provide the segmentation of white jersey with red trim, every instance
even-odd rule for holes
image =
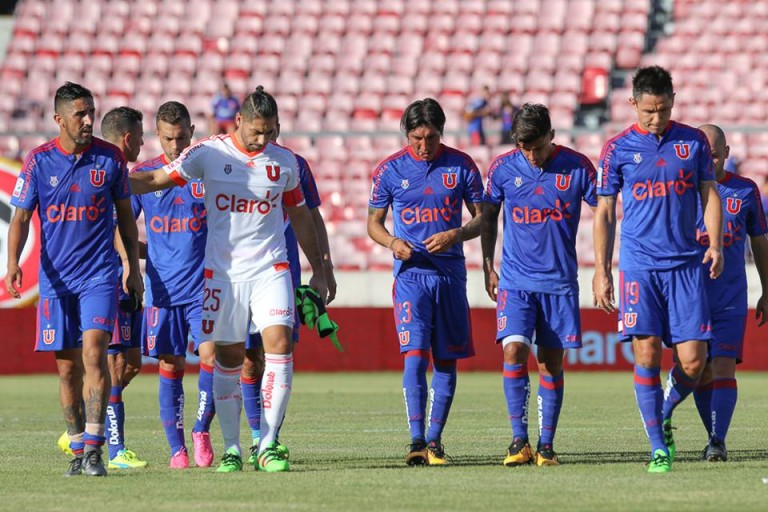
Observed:
[[[305,204],[299,181],[299,171],[296,156],[288,149],[270,142],[259,152],[249,152],[239,145],[232,134],[212,136],[186,149],[180,157],[163,168],[175,183],[182,185],[191,180],[199,178],[204,182],[208,229],[205,258],[206,274],[217,279],[239,282],[254,280],[265,269],[287,262],[283,205],[296,206]]]

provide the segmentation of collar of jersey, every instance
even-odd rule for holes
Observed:
[[[427,161],[422,159],[415,153],[410,145],[407,146],[407,150],[411,157],[416,161],[420,162],[424,162],[431,165],[435,162],[442,156],[444,149],[444,145],[440,144],[438,151],[435,157],[432,161]]]
[[[164,166],[169,164],[170,162],[166,156],[165,153],[161,153],[161,154],[159,157],[160,160]]]
[[[731,180],[734,174],[728,171],[725,171],[725,175],[724,176],[721,180],[717,180],[718,183],[723,184],[724,184]]]
[[[70,156],[74,154],[68,151],[64,148],[63,147],[60,142],[60,137],[56,137],[54,140],[56,148],[62,153],[66,156]],[[80,154],[81,155],[85,154],[90,148],[92,144],[92,142],[91,141]]]
[[[232,141],[234,146],[242,153],[250,158],[254,157],[262,153],[269,143],[265,144],[260,150],[253,152],[249,152],[245,147],[241,146],[237,139],[234,135],[234,133],[230,133],[232,134],[228,134]]]

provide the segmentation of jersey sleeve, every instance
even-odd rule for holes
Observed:
[[[33,210],[37,207],[39,198],[38,198],[37,175],[36,169],[37,165],[37,155],[31,153],[25,160],[18,178],[15,184],[11,200],[11,205],[28,210]]]
[[[320,197],[314,177],[308,162],[303,158],[297,155],[297,159],[299,166],[299,176],[302,190],[307,207],[311,209],[315,209],[321,205]]]
[[[501,172],[502,166],[504,162],[503,158],[499,157],[493,161],[489,169],[485,191],[483,195],[483,201],[497,205],[501,204],[504,200],[503,181],[503,172]]]
[[[483,187],[481,174],[477,166],[473,160],[468,157],[467,159],[466,176],[466,184],[464,190],[464,196],[463,198],[466,203],[478,203],[482,201],[483,197]]]
[[[208,148],[204,141],[186,148],[179,157],[162,168],[177,185],[182,186],[186,185],[186,183],[195,179],[203,179],[205,172],[205,158]]]
[[[583,200],[592,207],[597,207],[597,173],[592,163],[587,158],[583,158],[582,160],[584,167],[584,183]]]
[[[375,208],[387,208],[392,204],[393,196],[385,176],[386,171],[391,163],[386,162],[381,164],[375,169],[372,181],[372,185],[369,200],[369,206]]]
[[[121,153],[118,152],[114,160],[117,167],[117,174],[112,186],[112,195],[114,199],[126,199],[131,196],[129,183],[127,163]]]
[[[606,196],[614,196],[618,194],[623,184],[623,178],[621,174],[621,168],[619,164],[618,153],[619,149],[616,139],[607,142],[601,153],[597,172],[596,185],[596,194]]]
[[[290,206],[300,206],[305,203],[305,198],[302,189],[300,177],[299,159],[294,155],[292,155],[294,161],[291,165],[293,172],[289,173],[283,196],[283,205]]]
[[[748,211],[746,219],[746,229],[749,236],[752,237],[760,236],[768,233],[768,223],[766,219],[759,190],[756,184],[752,183],[752,187],[750,201],[752,204]]]
[[[143,206],[140,195],[131,195],[131,204],[135,219],[139,217],[143,209]]]

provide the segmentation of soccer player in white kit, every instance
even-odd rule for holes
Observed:
[[[270,141],[277,130],[278,108],[273,97],[259,87],[244,100],[236,119],[237,128],[232,134],[212,136],[186,149],[178,159],[158,170],[130,175],[133,194],[143,194],[200,178],[205,186],[205,203],[208,214],[208,229],[202,326],[204,336],[216,342],[216,360],[214,370],[214,390],[216,414],[220,421],[226,450],[217,472],[233,472],[243,469],[239,438],[241,401],[239,378],[244,358],[246,336],[251,332],[261,332],[265,354],[265,368],[262,390],[266,430],[262,429],[261,448],[258,458],[259,469],[270,472],[287,471],[290,465],[276,448],[275,435],[288,403],[291,390],[293,369],[291,336],[294,322],[294,297],[287,257],[283,218],[286,211],[302,249],[310,263],[313,273],[310,284],[325,301],[328,292],[318,240],[299,185],[297,160],[293,152]]]

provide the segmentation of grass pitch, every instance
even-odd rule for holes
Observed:
[[[112,470],[106,479],[62,478],[69,460],[56,449],[56,440],[65,428],[58,405],[57,380],[54,376],[1,377],[0,386],[0,511],[142,510],[163,511],[314,510],[550,510],[729,511],[766,510],[768,487],[761,479],[768,476],[768,403],[765,373],[739,374],[739,401],[728,441],[730,460],[726,463],[706,463],[698,460],[706,438],[692,400],[686,400],[675,413],[677,457],[672,474],[646,474],[649,448],[634,400],[631,374],[566,373],[566,396],[555,444],[562,466],[505,468],[500,464],[511,437],[499,373],[460,373],[456,400],[443,439],[452,464],[446,467],[406,467],[403,458],[409,441],[399,374],[296,374],[288,417],[280,438],[291,448],[292,472],[283,474],[256,473],[248,466],[240,474],[216,474],[213,468],[192,468],[182,471],[168,469],[168,449],[157,415],[157,376],[148,372],[136,379],[124,394],[127,412],[126,429],[127,445],[150,463],[148,469],[127,471]],[[186,420],[189,428],[193,424],[196,401],[196,374],[185,378],[187,397]],[[536,441],[536,375],[532,375],[531,442]],[[221,454],[221,435],[215,419],[212,432],[217,459]],[[248,444],[249,434],[243,418],[242,439]]]

